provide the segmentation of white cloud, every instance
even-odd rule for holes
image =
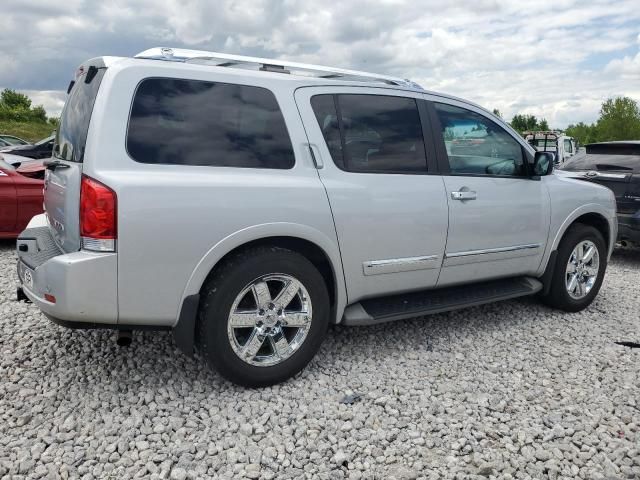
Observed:
[[[58,111],[63,94],[49,91],[65,88],[75,67],[84,59],[99,55],[130,55],[154,45],[185,46],[243,54],[281,58],[386,73],[415,79],[428,88],[464,97],[490,108],[499,108],[507,119],[516,113],[531,113],[548,118],[552,126],[562,127],[572,122],[596,120],[601,101],[612,95],[628,95],[640,100],[640,54],[629,54],[629,46],[640,45],[640,11],[635,0],[538,0],[534,9],[518,0],[478,0],[471,2],[436,0],[398,0],[323,2],[308,0],[117,0],[102,3],[96,0],[6,0],[0,22],[0,85],[27,90],[40,97],[52,114]]]

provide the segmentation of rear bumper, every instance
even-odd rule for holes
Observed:
[[[640,243],[640,210],[639,210],[633,214],[618,214],[618,240],[625,240]]]
[[[117,324],[118,318],[117,293],[117,255],[113,253],[100,253],[80,251],[65,254],[54,242],[47,226],[28,228],[20,234],[17,241],[18,255],[18,275],[24,294],[50,318],[60,323],[76,322],[87,324]]]

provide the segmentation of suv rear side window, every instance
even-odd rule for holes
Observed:
[[[104,68],[89,67],[86,73],[75,81],[62,113],[59,127],[56,134],[53,156],[60,159],[77,162],[83,162],[86,140],[91,116],[99,88],[106,69]]]
[[[202,81],[162,78],[152,78],[141,81],[135,95],[128,127],[127,148],[130,155],[135,161],[143,163],[282,169],[292,168],[295,162],[293,149],[283,116],[273,93],[264,88]]]
[[[312,106],[335,164],[345,171],[371,173],[414,173],[427,171],[427,165],[422,128],[416,100],[412,98],[376,95],[356,94],[341,94],[337,95],[317,95],[312,98]]]
[[[525,176],[527,172],[522,147],[513,137],[497,124],[486,117],[470,110],[446,104],[434,103],[435,108],[440,121],[450,168],[451,174],[462,174],[504,176]]]

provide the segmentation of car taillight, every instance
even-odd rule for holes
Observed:
[[[80,232],[82,239],[82,247],[87,250],[115,252],[115,241],[117,237],[117,198],[115,192],[103,184],[89,177],[83,175],[81,183],[80,204]]]

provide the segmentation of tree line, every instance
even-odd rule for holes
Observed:
[[[26,122],[49,123],[53,125],[57,124],[58,119],[54,117],[48,118],[46,112],[42,105],[32,106],[32,102],[27,95],[19,93],[11,89],[4,89],[0,94],[0,120],[16,122]]]
[[[565,130],[566,135],[573,137],[581,145],[597,142],[621,140],[640,140],[640,108],[637,102],[628,97],[617,97],[607,99],[601,106],[598,119],[589,125],[583,122],[569,125]],[[534,115],[516,114],[509,123],[517,131],[521,134],[526,131],[535,130],[550,130],[547,120],[543,118],[539,119]],[[501,116],[499,110],[494,109],[493,114]]]

